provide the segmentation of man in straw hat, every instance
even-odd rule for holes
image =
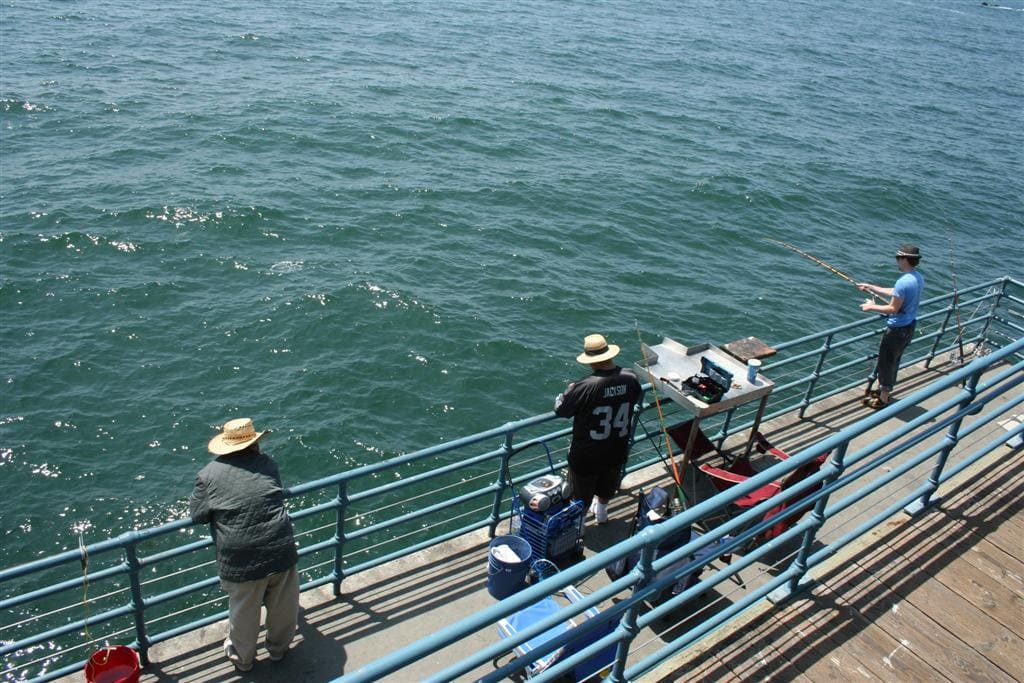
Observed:
[[[641,384],[633,373],[616,365],[612,360],[621,351],[617,345],[609,344],[601,334],[590,334],[584,340],[584,350],[575,360],[592,368],[592,375],[570,385],[555,400],[555,413],[562,417],[573,417],[572,437],[568,459],[568,478],[571,497],[582,501],[594,514],[599,525],[608,521],[607,504],[619,487],[623,466],[627,459],[634,407],[642,395]]]
[[[897,266],[901,274],[892,289],[866,283],[858,283],[857,287],[862,291],[890,299],[888,303],[877,304],[868,299],[860,305],[861,310],[886,315],[886,328],[879,347],[876,371],[879,387],[877,395],[871,394],[865,397],[864,405],[876,409],[883,408],[891,402],[891,397],[902,355],[912,338],[916,324],[917,313],[924,284],[923,276],[915,269],[921,258],[920,249],[912,244],[904,244],[895,252]]]
[[[299,594],[298,559],[291,522],[284,506],[283,489],[277,465],[271,457],[260,452],[258,441],[267,431],[257,432],[250,418],[230,420],[208,444],[208,451],[217,457],[199,471],[190,500],[190,515],[195,524],[208,523],[216,546],[221,585],[229,597],[229,632],[224,644],[224,653],[239,671],[252,669],[257,649],[261,607],[266,606],[266,645],[271,661],[279,661],[285,656],[296,630]]]

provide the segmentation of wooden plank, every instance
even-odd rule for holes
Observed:
[[[931,572],[932,576],[957,594],[1017,634],[1024,634],[1024,598],[1010,586],[992,576],[962,556],[957,561],[949,564],[936,571]]]
[[[984,585],[980,578],[990,579],[966,562],[957,562],[947,566],[943,572],[914,592],[909,599],[923,611],[929,610],[934,614],[938,607],[941,619],[946,628],[1017,680],[1024,680],[1024,639],[1019,634],[1024,633],[1024,602],[1018,598],[1012,602],[1002,599],[1003,588],[993,581],[991,585]]]
[[[720,658],[717,653],[720,643],[713,642],[705,646],[698,646],[689,650],[687,654],[692,656],[676,668],[673,672],[658,679],[656,683],[675,683],[682,680],[714,683],[718,681],[737,682],[742,681]]]
[[[812,593],[809,599],[804,601],[809,607],[801,613],[794,614],[787,620],[789,625],[786,631],[802,643],[806,653],[788,655],[813,680],[844,680],[853,681],[886,680],[888,672],[875,673],[864,660],[872,660],[871,654],[878,646],[876,640],[887,636],[844,605],[835,601],[834,596],[827,593]],[[884,645],[894,645],[891,641]]]
[[[811,596],[774,609],[765,603],[761,612],[746,622],[736,622],[716,634],[711,640],[700,643],[689,651],[690,658],[670,674],[659,679],[663,682],[685,680],[713,681],[724,680],[748,681],[757,678],[764,680],[829,681],[882,681],[851,654],[839,651],[836,642],[829,637],[830,625],[839,627],[835,611],[821,605]]]
[[[998,466],[988,468],[975,477],[965,486],[943,498],[942,507],[946,509],[958,509],[965,517],[981,517],[986,520],[1002,520],[1018,528],[1024,528],[1024,469],[1014,460],[1019,460],[1019,456],[1008,461],[998,461]]]
[[[1024,562],[1008,554],[983,538],[979,538],[975,544],[963,555],[963,559],[983,571],[1019,596],[1024,596]]]
[[[854,668],[857,664],[851,660],[829,659],[829,655],[835,646],[820,633],[806,627],[807,620],[821,609],[814,599],[797,601],[780,609],[770,612],[755,627],[743,630],[743,640],[719,654],[729,664],[733,671],[741,680],[768,679],[774,680],[837,681],[864,681],[861,675],[852,676],[844,667]]]
[[[940,506],[946,509],[957,509],[964,518],[976,520],[980,523],[994,528],[1007,525],[1018,530],[1024,529],[1024,513],[1019,510],[1016,501],[1007,500],[1012,496],[1019,496],[1024,498],[1024,486],[1018,492],[992,490],[990,500],[975,498],[961,502],[956,500],[955,508],[952,501],[940,500]]]
[[[836,652],[843,658],[854,658],[859,664],[858,670],[864,669],[881,681],[901,680],[943,680],[943,676],[926,662],[913,653],[905,650],[900,653],[901,643],[862,615],[860,611],[846,601],[842,596],[835,594],[827,584],[820,584],[813,592],[821,600],[828,600],[833,611],[813,620],[814,627],[827,631],[830,639],[836,643]],[[899,651],[900,657],[886,656]]]
[[[873,624],[900,644],[888,653],[880,653],[884,665],[892,668],[893,677],[915,680],[933,680],[941,674],[954,680],[1010,682],[1014,680],[997,666],[990,662],[876,578],[868,569],[879,553],[875,553],[848,564],[837,573],[826,579],[826,585]],[[904,670],[915,662],[907,662],[907,655],[916,655],[916,659],[926,662],[932,672]],[[889,551],[884,547],[881,554]]]
[[[829,611],[821,610],[820,614],[808,614],[802,622],[795,624],[782,635],[795,641],[789,647],[787,655],[796,667],[801,670],[807,678],[813,681],[840,681],[861,682],[874,679],[867,666],[856,658],[852,652],[845,650],[829,635],[830,631],[817,629],[813,625],[818,617],[826,618],[835,616],[836,610]]]
[[[1023,601],[1004,589],[999,593],[1010,597],[1010,602],[994,600],[990,591],[999,591],[998,584],[969,563],[954,558],[952,562],[934,553],[931,558],[918,544],[921,538],[907,536],[895,542],[897,547],[889,546],[892,552],[873,556],[865,568],[897,595],[947,631],[980,653],[1003,671],[1019,679],[1024,678],[1020,654],[1024,652],[1024,640],[1018,634],[1021,630],[1004,622],[1011,621],[1021,622]],[[915,572],[925,580],[907,580]],[[989,582],[984,588],[974,589],[982,581]],[[974,593],[975,601],[968,599]]]
[[[902,557],[893,565],[924,572],[935,581],[943,584],[1016,634],[1024,634],[1024,597],[1011,586],[1005,585],[1001,578],[992,577],[985,569],[977,566],[968,560],[972,547],[984,540],[971,532],[970,526],[961,521],[951,520],[945,514],[936,514],[921,520],[900,533],[887,535],[883,541]],[[1004,553],[1003,557],[1015,565],[1021,564]],[[887,568],[880,568],[878,572],[885,572]]]
[[[964,515],[960,518],[970,527],[973,532],[1012,557],[1024,558],[1024,520],[1008,519],[997,516],[988,517]]]
[[[673,671],[666,675],[662,672],[659,683],[673,683],[680,680],[695,681],[740,681],[726,662],[722,660],[721,654],[724,640],[730,632],[735,637],[736,631],[746,626],[735,623],[723,630],[712,633],[671,660]],[[658,636],[663,640],[668,641],[680,635],[693,625],[691,620],[699,615],[689,617],[674,628],[675,632],[658,629]]]
[[[1024,560],[1024,514],[1006,517],[1000,512],[1000,501],[995,498],[986,502],[985,499],[961,497],[957,499],[943,500],[939,507],[946,512],[951,521],[961,522],[968,527],[973,534],[984,538],[987,543],[1009,556],[1018,560]],[[1024,499],[1024,488],[1019,494]],[[948,537],[948,531],[944,536]]]
[[[963,483],[957,483],[962,487],[944,497],[939,506],[948,525],[945,529],[934,529],[931,545],[946,543],[948,538],[959,538],[967,534],[969,544],[959,556],[991,577],[1018,596],[1024,596],[1024,531],[1021,527],[1023,514],[1015,513],[1008,518],[999,510],[1006,505],[1005,500],[1010,498],[1010,505],[1019,505],[1024,495],[1024,469],[1006,471],[1006,461],[997,458]],[[932,516],[928,514],[915,522],[916,526],[926,525]]]
[[[775,636],[778,632],[778,615],[771,611],[766,611],[718,643],[715,652],[718,659],[727,666],[733,676],[740,680],[750,680],[751,675],[770,678],[775,677],[797,680],[808,681],[799,670],[795,669],[786,657],[774,647]]]
[[[726,666],[722,665],[717,669],[707,670],[698,666],[697,668],[691,669],[684,667],[678,669],[670,674],[657,679],[656,683],[676,683],[683,681],[698,683],[716,683],[719,681],[723,681],[727,683],[741,683],[741,679],[735,676]]]

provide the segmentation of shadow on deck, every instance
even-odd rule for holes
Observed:
[[[1019,448],[1011,455],[1013,466],[993,455],[961,475],[968,482],[918,519],[896,518],[865,537],[818,575],[815,588],[780,609],[763,608],[659,670],[657,681],[800,680],[964,680],[1011,681],[1024,679],[1024,521],[1020,515],[1024,498],[1024,471]]]

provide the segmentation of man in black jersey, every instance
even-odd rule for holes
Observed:
[[[609,345],[601,334],[591,334],[584,339],[584,352],[577,357],[577,361],[590,366],[594,374],[568,386],[555,400],[555,412],[559,417],[574,417],[571,444],[568,459],[568,476],[571,498],[580,500],[594,512],[598,524],[607,522],[607,503],[619,488],[622,468],[627,458],[634,407],[642,395],[641,384],[633,373],[617,366],[612,360],[621,350],[616,344]]]

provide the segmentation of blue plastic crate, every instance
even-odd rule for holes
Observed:
[[[582,533],[584,517],[583,503],[577,499],[566,504],[541,512],[525,509],[515,503],[511,531],[529,541],[534,559],[545,558],[553,561],[582,552]]]

